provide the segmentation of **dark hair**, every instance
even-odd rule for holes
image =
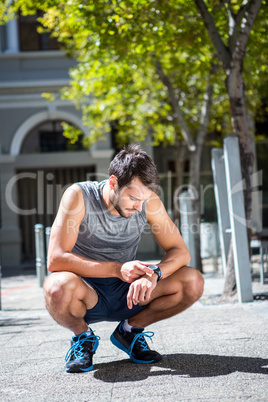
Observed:
[[[145,186],[152,191],[157,192],[159,187],[159,180],[158,176],[157,169],[151,157],[143,150],[139,144],[131,144],[124,147],[113,159],[110,164],[109,171],[109,176],[113,175],[117,177],[118,183],[119,188],[123,187],[129,184],[133,179],[137,177],[143,184]]]

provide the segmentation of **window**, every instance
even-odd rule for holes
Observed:
[[[67,138],[63,136],[63,132],[61,124],[61,121],[54,120],[43,123],[32,130],[27,136],[23,144],[22,148],[21,153],[25,154],[36,153],[56,152],[75,151],[79,151],[84,149],[83,142],[83,135],[80,136],[76,142],[77,143],[71,144]]]
[[[55,50],[59,49],[58,41],[54,38],[51,38],[48,33],[40,34],[37,32],[37,28],[42,25],[37,21],[37,17],[41,17],[42,13],[40,12],[34,15],[19,16],[19,28],[20,50],[23,51],[38,51],[51,50]]]
[[[4,25],[0,25],[0,53],[6,50],[6,40],[7,42],[6,35],[6,30]]]

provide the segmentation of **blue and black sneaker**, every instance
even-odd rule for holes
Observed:
[[[67,353],[65,357],[66,365],[66,371],[69,373],[74,373],[85,372],[89,371],[93,369],[93,360],[92,362],[93,355],[97,349],[99,342],[100,337],[94,335],[93,331],[89,327],[89,330],[79,335],[73,336],[71,342],[71,346]]]
[[[143,332],[143,328],[137,327],[132,327],[131,332],[124,331],[122,327],[122,322],[120,322],[110,338],[111,342],[117,347],[129,355],[130,358],[133,362],[138,363],[146,364],[156,362],[161,360],[162,356],[158,352],[150,350],[150,349],[144,337],[152,338],[154,334],[152,331]]]

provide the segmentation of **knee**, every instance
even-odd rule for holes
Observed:
[[[60,309],[60,305],[64,302],[64,303],[70,299],[71,299],[74,292],[76,288],[76,275],[65,272],[57,273],[52,273],[47,277],[43,287],[45,300],[47,305],[52,305],[50,304],[57,305]]]
[[[201,273],[197,270],[193,268],[189,268],[189,270],[187,274],[187,280],[185,281],[184,290],[185,295],[190,299],[192,303],[197,302],[195,301],[199,300],[203,293],[204,289],[204,279]]]

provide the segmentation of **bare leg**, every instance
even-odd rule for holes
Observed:
[[[160,281],[152,293],[151,299],[147,308],[136,315],[128,319],[129,324],[133,326],[144,327],[161,320],[171,317],[180,313],[185,310],[198,300],[202,296],[204,283],[204,280],[200,272],[193,268],[189,267],[183,267],[168,277]]]
[[[83,317],[85,316],[86,310],[94,307],[98,301],[98,296],[94,289],[84,282],[80,277],[73,273],[69,272],[55,272],[48,276],[44,284],[44,292],[47,310],[56,322],[72,331],[76,334],[79,334],[86,331],[88,327]]]

